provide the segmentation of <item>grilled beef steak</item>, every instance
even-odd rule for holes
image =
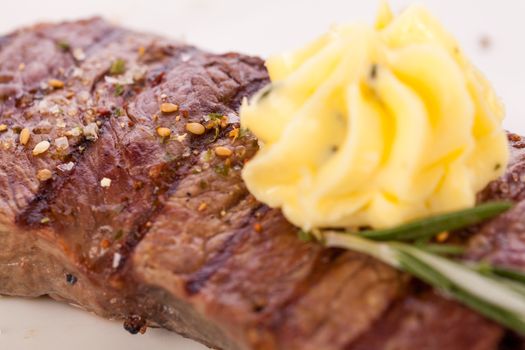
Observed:
[[[504,329],[403,274],[367,256],[352,252],[329,249],[297,240],[296,229],[283,218],[280,212],[260,204],[248,193],[240,177],[241,167],[257,150],[257,140],[239,129],[237,113],[241,101],[269,82],[262,60],[234,53],[215,55],[180,43],[115,27],[99,18],[55,25],[38,25],[0,38],[0,124],[6,124],[0,134],[0,294],[34,297],[44,295],[82,307],[104,317],[123,320],[126,328],[134,334],[150,326],[161,326],[220,349],[477,349],[518,348]],[[483,226],[471,239],[470,257],[485,257],[514,266],[523,267],[524,205],[518,205],[512,212]],[[518,136],[511,136],[515,153],[508,174],[481,194],[481,199],[510,198],[520,201],[525,198],[523,144]],[[218,146],[226,147],[233,153],[223,150],[216,152]]]

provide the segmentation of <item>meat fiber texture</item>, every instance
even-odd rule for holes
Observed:
[[[59,24],[41,24],[0,37],[0,123],[8,127],[0,133],[0,294],[33,297],[45,295],[78,306],[102,316],[123,321],[125,328],[135,334],[149,326],[161,326],[219,349],[299,349],[303,350],[368,349],[520,349],[520,340],[511,333],[426,286],[372,258],[354,252],[330,249],[298,240],[296,230],[279,212],[256,201],[248,192],[239,174],[243,165],[257,150],[257,139],[239,129],[237,112],[242,100],[269,83],[263,60],[235,53],[214,54],[156,36],[127,31],[98,18]],[[521,269],[525,264],[525,205],[519,204],[510,212],[473,231],[467,256],[473,259],[484,258]],[[522,201],[525,196],[525,159],[521,137],[512,134],[513,160],[506,175],[480,194],[480,201],[501,198]],[[187,123],[199,123],[207,127],[203,135],[192,134],[186,130]],[[159,110],[162,103],[178,104],[178,111],[165,114]],[[50,141],[50,148],[35,156],[33,149],[42,141]],[[229,147],[233,154],[225,158],[214,153],[217,146]],[[158,127],[171,128],[170,137],[160,137]]]

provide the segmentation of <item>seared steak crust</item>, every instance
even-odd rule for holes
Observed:
[[[297,240],[296,229],[283,218],[280,212],[260,204],[248,193],[240,177],[241,166],[257,151],[257,142],[251,135],[239,132],[237,112],[240,102],[269,82],[262,60],[234,53],[217,55],[151,35],[139,34],[112,26],[99,18],[55,25],[40,25],[15,32],[0,39],[0,122],[9,128],[0,134],[0,294],[30,296],[47,295],[74,304],[105,317],[125,320],[126,329],[136,333],[148,325],[165,327],[219,349],[497,349],[505,332],[500,327],[378,261],[357,253],[324,248]],[[505,233],[510,241],[524,231],[500,219],[483,226],[472,238],[471,258],[507,256],[508,247],[492,237]],[[508,174],[480,195],[482,199],[507,198],[522,200],[520,191],[503,191],[504,184],[513,184],[516,169],[524,168],[525,160],[517,154]],[[203,135],[194,135],[186,130],[186,123],[201,123],[209,127]],[[48,151],[35,157],[32,147],[46,139],[52,143]],[[166,101],[180,106],[176,113],[161,113],[158,107]],[[234,152],[228,159],[214,154],[216,146],[227,146]],[[27,145],[20,144],[20,131],[27,127],[32,133]],[[508,215],[513,223],[520,220],[523,204]],[[50,180],[39,180],[38,170],[49,169],[53,174]],[[157,132],[158,127],[170,127],[172,136],[163,139]],[[70,147],[60,149],[55,140],[67,135]],[[122,73],[111,67],[126,61]],[[521,255],[511,261],[523,267]],[[109,187],[100,185],[104,178],[111,180]],[[513,135],[516,150],[522,139]]]

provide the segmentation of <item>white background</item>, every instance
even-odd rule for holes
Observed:
[[[325,31],[332,23],[352,21],[373,21],[378,2],[362,0],[256,0],[177,0],[173,1],[139,0],[114,1],[108,0],[77,1],[71,0],[0,0],[2,7],[0,14],[0,33],[5,33],[23,25],[29,25],[41,20],[52,21],[100,15],[119,24],[141,30],[163,34],[218,52],[233,50],[264,56],[300,45]],[[458,39],[469,56],[486,74],[507,106],[506,128],[525,134],[525,0],[428,0],[420,1],[432,10]],[[79,350],[108,349],[195,350],[203,347],[164,331],[148,331],[146,336],[130,336],[123,331],[120,324],[102,320],[78,310],[44,300],[28,301],[9,298],[0,298],[0,350],[52,350],[72,349]],[[399,11],[412,2],[407,0],[391,0],[393,8]],[[490,41],[489,47],[483,48],[482,41]]]

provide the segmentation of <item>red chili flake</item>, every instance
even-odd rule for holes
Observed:
[[[109,248],[111,244],[109,240],[105,239],[103,239],[100,243],[101,248],[105,249]]]
[[[165,75],[165,72],[161,72],[161,73],[157,75],[151,79],[151,85],[154,86],[158,85],[162,82]]]
[[[515,134],[508,134],[508,138],[510,141],[517,142],[521,140],[521,137],[519,135]]]
[[[111,115],[111,111],[109,109],[103,108],[98,108],[97,110],[97,114],[102,117],[109,117]]]

